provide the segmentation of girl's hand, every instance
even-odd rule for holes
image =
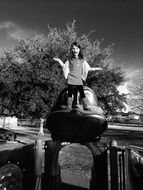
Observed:
[[[92,68],[93,71],[99,71],[104,69],[102,68],[95,67],[97,68]]]
[[[53,59],[58,62],[61,61],[59,58],[54,57]]]
[[[59,64],[63,67],[64,64],[61,59],[54,57],[53,59],[58,62],[59,62]]]
[[[97,68],[97,70],[103,70],[103,68]]]

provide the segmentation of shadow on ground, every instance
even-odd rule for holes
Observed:
[[[89,190],[86,188],[80,187],[69,184],[67,184],[63,183],[62,185],[62,189],[60,190]]]

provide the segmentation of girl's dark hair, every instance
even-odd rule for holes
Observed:
[[[78,42],[73,42],[70,47],[70,52],[68,58],[70,59],[74,58],[74,55],[72,51],[73,46],[75,46],[79,48],[80,49],[79,54],[79,59],[83,59],[84,57],[83,56],[82,49],[79,43],[78,45]]]

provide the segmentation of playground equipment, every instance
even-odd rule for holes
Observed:
[[[29,145],[17,143],[4,143],[0,144],[0,189],[5,190],[5,189],[10,190],[34,190],[35,178],[35,168],[34,164],[35,160],[34,149],[34,144],[29,144]]]
[[[91,171],[90,190],[98,189],[111,190],[138,190],[142,189],[143,183],[143,147],[136,146],[122,147],[118,146],[118,143],[114,140],[109,143],[101,142],[100,138],[106,129],[108,124],[102,110],[98,104],[97,98],[93,91],[90,88],[86,87],[84,88],[90,111],[83,110],[79,94],[76,101],[73,101],[73,109],[65,111],[67,94],[67,89],[64,89],[59,96],[56,104],[52,110],[47,116],[46,125],[50,132],[52,139],[43,141],[43,120],[42,120],[37,138],[35,139],[35,143],[27,144],[23,144],[17,143],[12,145],[7,143],[6,140],[11,140],[15,141],[16,137],[14,133],[7,131],[0,131],[5,133],[4,137],[1,133],[1,137],[4,138],[0,145],[0,189],[15,190],[62,190],[63,186],[61,176],[61,169],[58,160],[58,156],[61,149],[70,144],[75,143],[86,146],[91,152],[93,157],[93,164]]]
[[[46,125],[50,132],[53,140],[56,140],[64,142],[64,141],[69,142],[81,143],[86,142],[92,142],[96,141],[96,138],[100,136],[107,128],[107,121],[104,115],[104,113],[100,106],[99,106],[97,98],[93,91],[89,88],[88,87],[84,87],[84,89],[88,105],[90,109],[90,111],[85,111],[82,106],[80,96],[78,95],[76,99],[77,99],[76,104],[73,109],[69,110],[66,110],[67,94],[67,89],[64,89],[60,94],[57,101],[55,106],[51,112],[47,117],[46,121]],[[74,99],[73,98],[73,103],[75,103]]]
[[[57,190],[61,188],[61,184],[60,167],[58,161],[58,156],[61,149],[66,145],[65,141],[69,143],[78,143],[83,145],[87,147],[91,152],[93,156],[92,178],[90,184],[90,189],[102,189],[106,190],[108,188],[107,171],[107,149],[98,143],[100,139],[100,135],[107,129],[107,121],[104,115],[104,113],[100,106],[99,106],[97,98],[93,91],[89,87],[84,87],[84,91],[86,96],[88,106],[90,109],[90,111],[85,111],[82,106],[81,101],[79,94],[77,94],[77,97],[73,97],[73,109],[69,110],[66,110],[67,96],[67,89],[64,89],[60,94],[56,103],[56,104],[50,114],[48,114],[46,121],[46,125],[51,133],[52,141],[45,141],[45,165],[44,180],[45,182],[44,187],[53,190]],[[102,177],[102,183],[98,182]],[[102,171],[100,165],[104,166]]]
[[[16,190],[22,190],[23,183],[22,178],[22,172],[18,166],[19,165],[13,164],[7,164],[3,166],[0,169],[0,189],[5,190],[3,189]]]

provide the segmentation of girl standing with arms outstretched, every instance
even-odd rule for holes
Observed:
[[[64,76],[67,80],[68,88],[68,96],[67,109],[71,109],[72,107],[72,95],[74,95],[75,90],[79,92],[80,94],[81,100],[83,105],[83,109],[86,110],[90,110],[88,107],[87,103],[86,98],[83,87],[83,81],[85,81],[87,77],[89,71],[103,70],[102,69],[102,68],[95,67],[91,68],[87,62],[83,57],[81,47],[77,42],[73,42],[71,45],[69,54],[68,59],[64,64],[61,59],[57,58],[54,58],[55,61],[59,62],[63,69]]]

